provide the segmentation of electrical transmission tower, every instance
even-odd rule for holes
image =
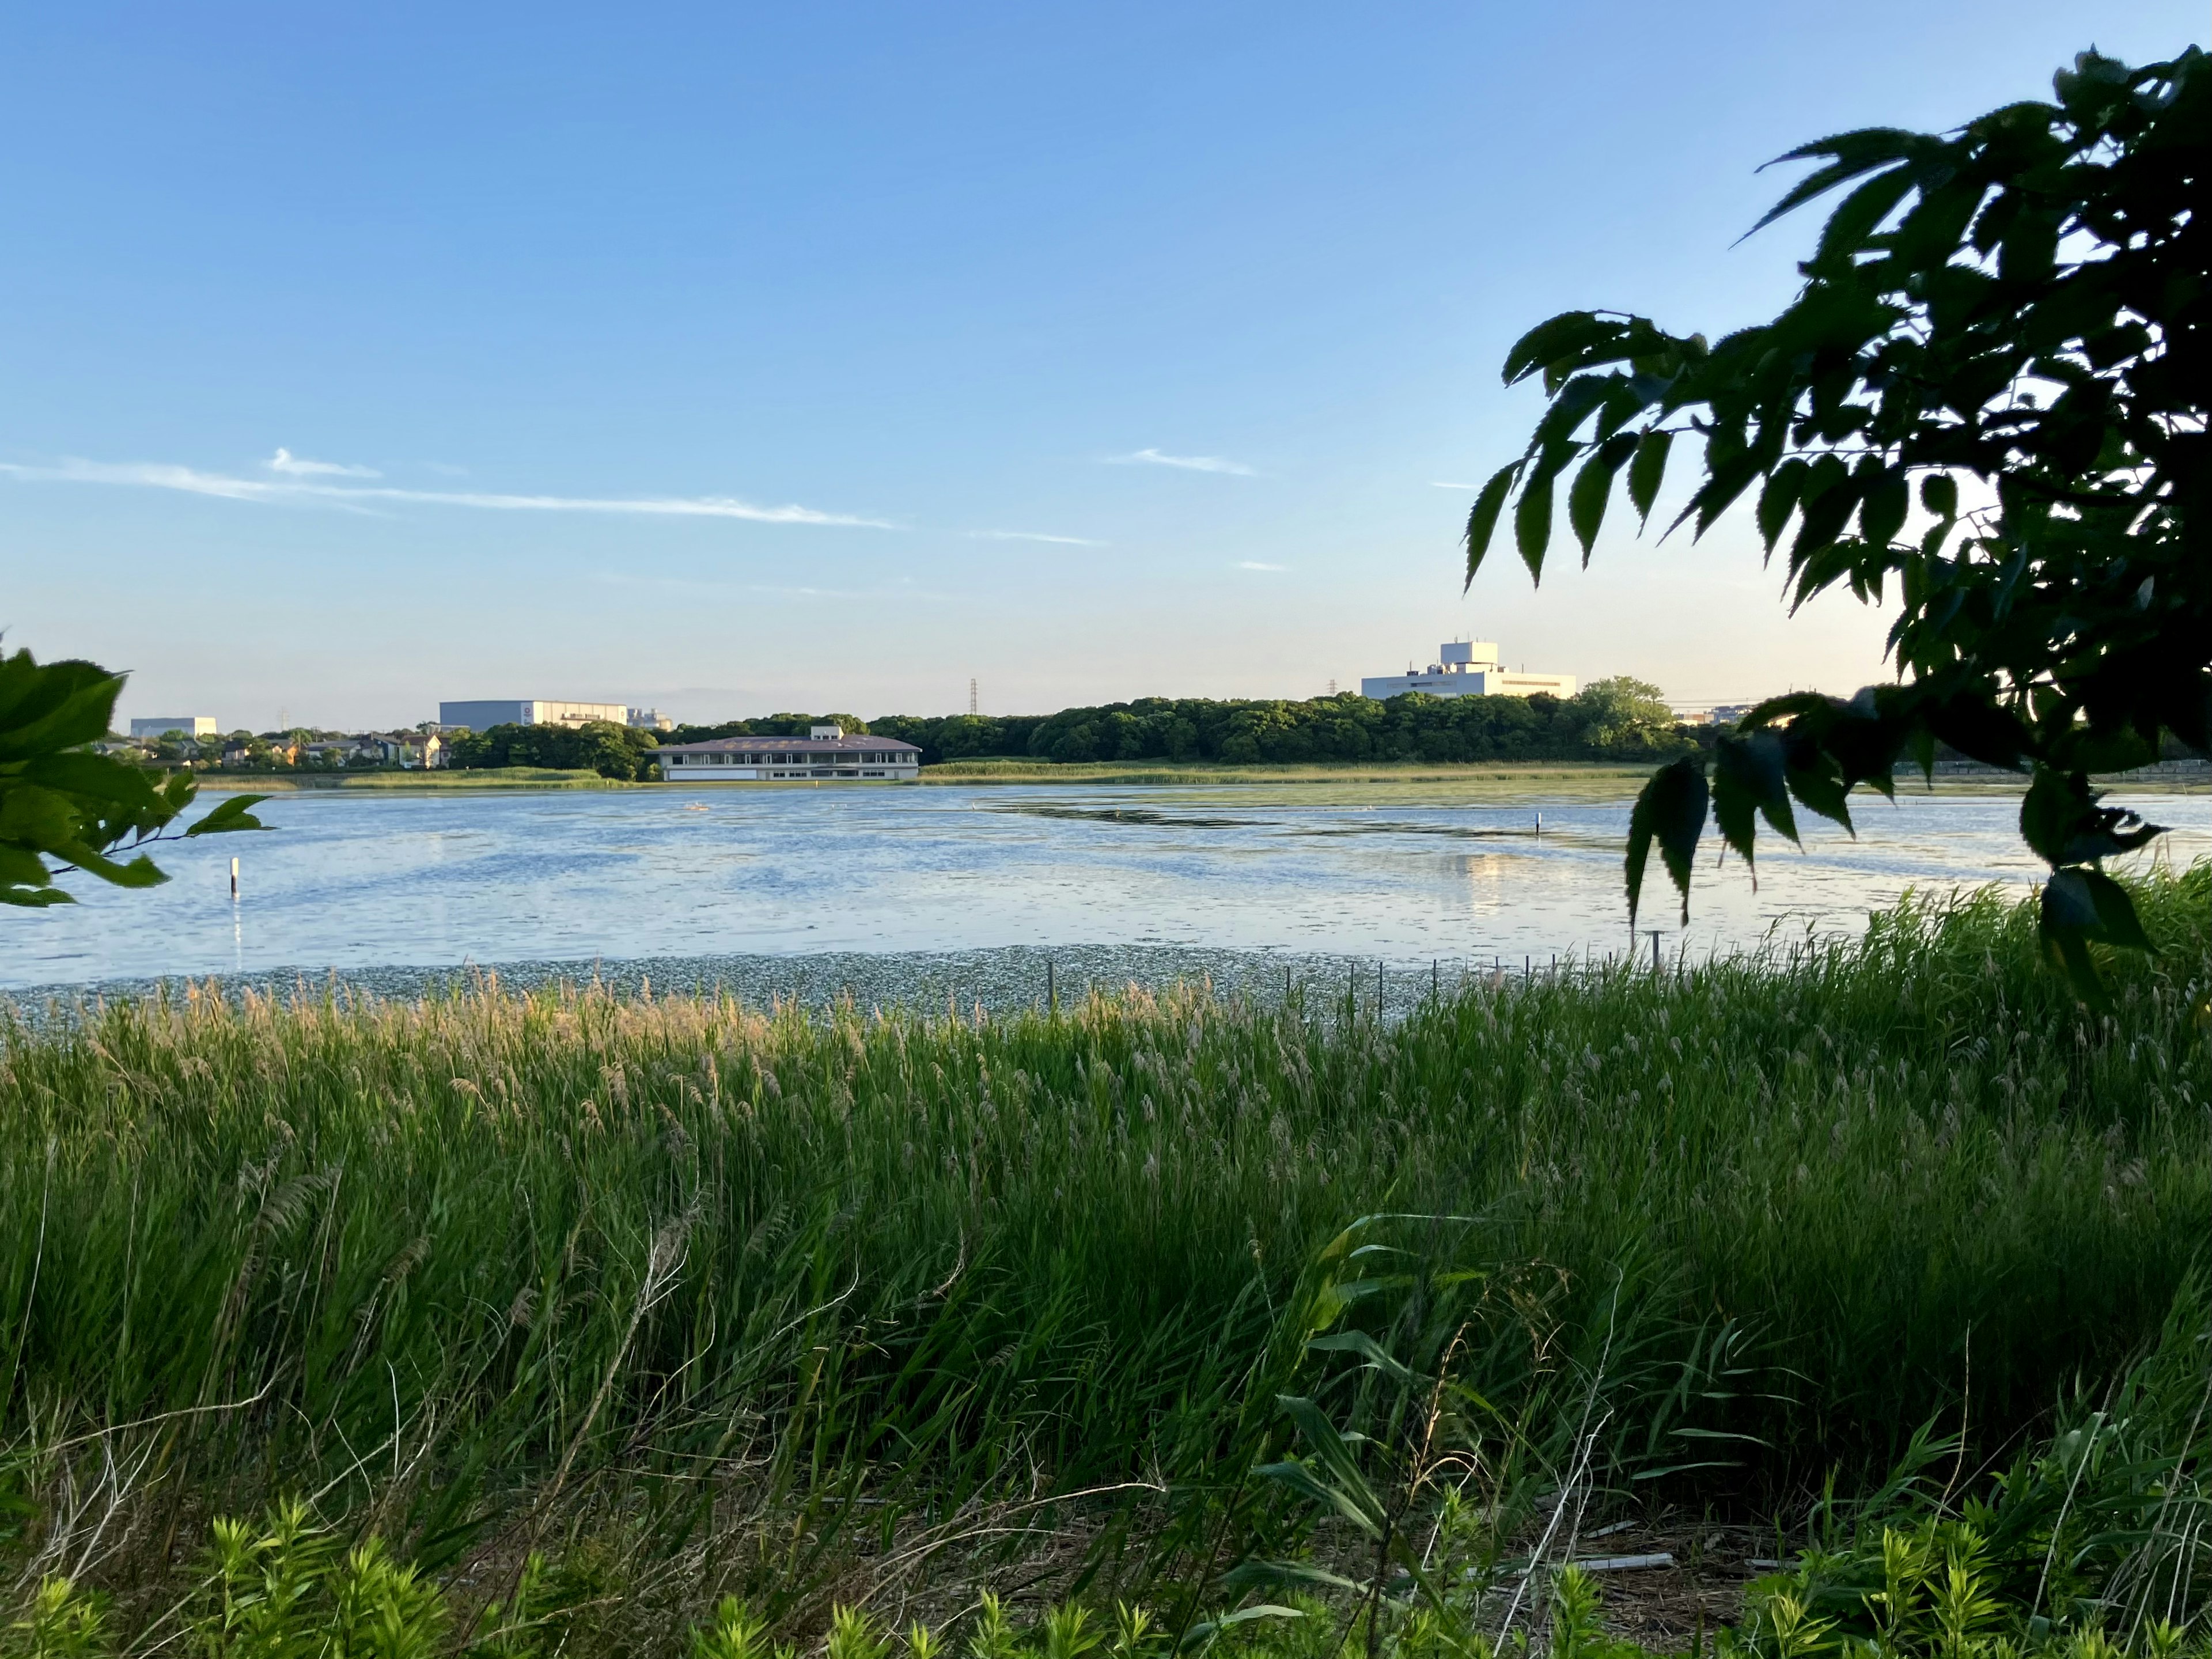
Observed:
[[[975,678],[971,677],[969,687],[969,702],[968,712],[970,716],[975,716],[979,713],[978,701],[977,683]]]

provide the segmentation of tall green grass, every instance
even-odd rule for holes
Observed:
[[[974,1505],[1101,1487],[1176,1504],[1237,1481],[1299,1351],[1282,1327],[1316,1249],[1358,1216],[1391,1213],[1374,1236],[1482,1278],[1460,1376],[1504,1413],[1563,1415],[1600,1378],[1611,1401],[1597,1458],[1616,1486],[1758,1506],[1822,1477],[1884,1464],[1931,1413],[1960,1412],[1977,1444],[2002,1445],[2081,1373],[2102,1374],[2154,1332],[2212,1225],[2212,868],[2142,890],[2160,957],[2121,966],[2112,1012],[2090,1013],[2036,960],[2033,917],[1990,895],[1881,916],[1862,942],[1655,975],[1647,969],[1497,980],[1386,1024],[1346,997],[1267,1010],[1188,992],[1098,998],[1059,1015],[969,1021],[481,988],[419,1004],[182,996],[0,1026],[0,1340],[9,1359],[0,1475],[23,1499],[18,1548],[54,1571],[149,1574],[204,1518],[295,1492],[378,1528],[432,1566],[515,1552],[588,1503],[679,1550],[720,1547],[733,1513],[781,1517],[726,1575],[785,1573]]]

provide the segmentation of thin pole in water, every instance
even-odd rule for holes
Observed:
[[[1535,813],[1535,835],[1540,839],[1542,832],[1541,814],[1540,811]]]
[[[1646,929],[1651,942],[1652,963],[1655,974],[1661,971],[1660,939],[1662,929]]]
[[[1046,972],[1048,1012],[1052,1016],[1056,1017],[1058,1007],[1056,981],[1053,959],[1048,955],[1046,963]]]
[[[230,896],[234,902],[240,898],[240,859],[234,856],[231,859],[229,873]]]
[[[1441,996],[1440,959],[1432,959],[1432,996],[1440,1002]]]
[[[1377,991],[1376,1009],[1379,1017],[1382,1008],[1384,997],[1384,967],[1382,962],[1378,958],[1377,969]]]

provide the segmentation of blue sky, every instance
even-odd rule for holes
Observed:
[[[793,708],[931,713],[963,708],[972,675],[990,712],[1147,695],[1313,696],[1473,633],[1534,670],[1649,677],[1683,701],[1853,686],[1877,675],[1882,617],[1833,599],[1787,622],[1744,526],[1656,547],[1611,526],[1587,574],[1566,563],[1537,592],[1503,558],[1461,597],[1455,535],[1477,481],[1517,449],[1538,400],[1495,372],[1512,338],[1557,309],[1605,304],[1717,332],[1783,303],[1815,218],[1736,240],[1784,184],[1756,164],[1809,137],[1867,124],[1939,126],[2047,87],[2050,70],[2086,45],[2143,60],[2205,36],[2203,3],[1863,0],[1851,6],[1586,3],[1534,5],[107,6],[27,9],[0,64],[0,619],[10,642],[133,670],[124,713],[213,713],[226,725],[411,723],[447,696],[623,697],[700,719]]]

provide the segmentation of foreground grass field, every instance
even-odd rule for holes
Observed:
[[[2039,1434],[2075,1387],[2101,1389],[2187,1300],[2212,1227],[2212,869],[2143,892],[2160,956],[2121,965],[2110,1012],[2085,1011],[2034,957],[2033,917],[1991,897],[1881,917],[1862,944],[1665,976],[1626,970],[1494,981],[1387,1025],[1349,998],[1267,1012],[1188,994],[1094,1000],[1054,1019],[814,1018],[715,1002],[476,992],[426,1004],[134,1002],[6,1026],[0,1082],[0,1339],[10,1354],[0,1510],[24,1595],[55,1571],[112,1593],[114,1630],[143,1629],[179,1605],[210,1518],[297,1497],[345,1533],[373,1530],[448,1583],[463,1612],[513,1594],[532,1549],[551,1551],[571,1607],[623,1607],[624,1651],[672,1650],[720,1594],[804,1632],[836,1601],[959,1617],[988,1582],[1030,1596],[1113,1586],[1186,1610],[1245,1595],[1221,1573],[1245,1556],[1332,1551],[1294,1492],[1253,1470],[1316,1440],[1281,1396],[1373,1435],[1371,1473],[1447,1435],[1492,1561],[1548,1513],[1777,1517],[1832,1479],[1848,1494],[1948,1434],[1956,1487]]]

